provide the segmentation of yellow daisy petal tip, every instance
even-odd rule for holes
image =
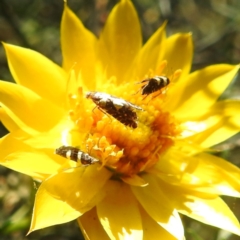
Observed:
[[[126,183],[130,185],[136,186],[143,187],[147,186],[148,184],[144,179],[137,175],[133,175],[135,176],[127,177],[121,177],[122,180]]]
[[[190,32],[188,33],[184,33],[181,35],[181,39],[184,41],[187,41],[192,40],[192,33]]]

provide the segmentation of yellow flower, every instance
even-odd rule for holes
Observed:
[[[138,17],[130,0],[121,0],[112,11],[99,39],[89,32],[65,4],[61,27],[61,41],[63,56],[63,69],[40,54],[31,50],[4,44],[11,72],[17,84],[0,81],[1,120],[10,132],[0,140],[0,157],[2,165],[31,176],[42,183],[37,192],[30,231],[77,219],[86,239],[184,239],[184,231],[179,213],[183,214],[200,221],[240,235],[240,226],[235,216],[219,196],[224,195],[240,197],[240,170],[226,161],[209,153],[210,147],[229,138],[239,131],[240,124],[239,101],[235,100],[216,101],[237,73],[239,67],[226,64],[214,65],[192,73],[190,71],[193,50],[191,34],[175,34],[167,39],[164,23],[143,47]],[[96,91],[114,95],[140,107],[144,110],[134,110],[138,117],[136,129],[126,126],[118,120],[98,109],[91,99],[86,98],[87,91]],[[63,145],[78,147],[100,162],[86,166],[55,154],[54,150]],[[141,86],[149,83],[135,84],[145,79],[157,76],[168,76],[170,81],[169,85],[147,96],[141,96]]]

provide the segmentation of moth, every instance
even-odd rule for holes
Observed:
[[[99,160],[89,155],[89,154],[82,151],[78,148],[70,146],[61,146],[55,150],[55,154],[59,155],[66,158],[77,162],[81,162],[81,164],[86,166],[89,165],[93,164],[97,162],[99,162]]]
[[[133,128],[137,128],[137,114],[134,110],[139,110],[143,111],[143,109],[142,108],[127,101],[123,99],[115,97],[111,95],[105,93],[97,92],[91,91],[93,92],[87,92],[86,97],[87,98],[92,99],[92,100],[96,105],[98,109],[106,114],[110,115],[126,126],[132,127]]]
[[[170,81],[168,77],[164,76],[155,76],[155,77],[142,80],[141,82],[138,82],[138,84],[143,84],[140,90],[142,95],[147,95],[144,97],[146,97],[152,93],[156,92],[160,90],[168,85],[169,85]],[[157,96],[156,94],[155,98]]]

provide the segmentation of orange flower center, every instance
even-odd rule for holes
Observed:
[[[76,143],[76,146],[80,146],[82,150],[87,152],[95,158],[99,159],[101,167],[105,167],[113,171],[116,176],[132,176],[143,172],[152,166],[161,159],[161,155],[165,153],[167,149],[174,144],[174,140],[180,133],[179,125],[169,112],[164,112],[161,107],[167,96],[167,89],[165,89],[153,97],[152,95],[145,97],[138,93],[136,94],[139,84],[132,87],[130,83],[121,85],[121,90],[110,87],[110,93],[105,91],[107,93],[130,102],[142,108],[144,111],[134,110],[137,115],[137,128],[133,128],[126,126],[118,120],[98,109],[91,99],[86,99],[81,87],[78,89],[78,93],[69,95],[70,109],[71,107],[70,116],[80,133],[85,134],[85,138],[83,143]]]

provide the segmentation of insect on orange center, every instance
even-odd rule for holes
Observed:
[[[76,142],[75,146],[80,146],[79,150],[82,152],[80,157],[84,157],[89,156],[89,160],[87,165],[94,163],[98,164],[102,167],[106,167],[112,171],[118,176],[130,176],[141,173],[151,167],[161,159],[161,155],[165,153],[167,149],[173,145],[176,137],[180,135],[179,125],[169,112],[163,111],[162,106],[166,98],[166,94],[161,92],[158,96],[150,99],[145,99],[145,95],[149,95],[155,90],[157,91],[169,84],[169,78],[161,76],[157,76],[147,79],[140,82],[142,85],[140,93],[136,94],[136,84],[131,85],[127,84],[121,86],[124,90],[121,98],[117,97],[114,93],[111,95],[107,93],[97,92],[88,92],[84,94],[80,87],[78,93],[69,95],[70,110],[69,114],[79,132],[85,135],[83,142]],[[116,94],[118,93],[116,88]]]

